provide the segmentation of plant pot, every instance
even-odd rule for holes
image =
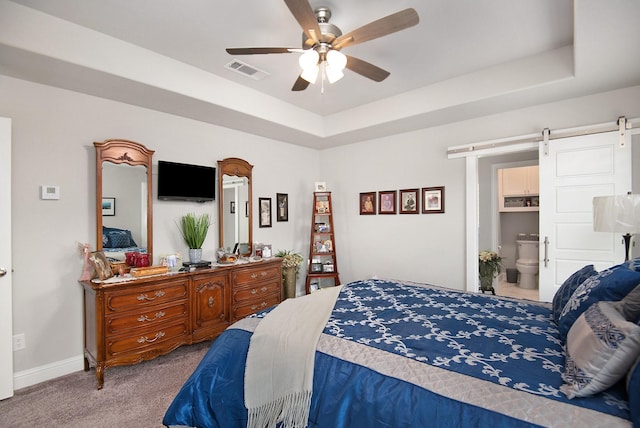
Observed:
[[[198,249],[189,249],[189,261],[192,263],[197,263],[201,261],[202,257],[202,249],[200,248]]]
[[[489,276],[484,275],[486,276],[481,276],[479,277],[480,281],[480,288],[483,294],[486,291],[491,291],[495,296],[495,291],[492,284],[493,284],[493,275]]]
[[[295,267],[289,267],[287,268],[283,268],[283,283],[284,299],[291,298],[296,298],[296,281],[297,273]]]

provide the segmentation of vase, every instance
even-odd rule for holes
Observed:
[[[283,277],[284,299],[291,298],[296,298],[296,281],[297,273],[295,267],[287,267],[283,269]]]
[[[202,255],[202,249],[200,248],[198,249],[189,249],[189,261],[192,263],[198,263],[201,261]]]
[[[492,284],[493,284],[493,275],[481,275],[480,277],[479,275],[480,283],[480,288],[483,293],[486,291],[491,291],[495,296],[495,291]]]

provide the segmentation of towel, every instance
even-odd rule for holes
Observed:
[[[307,426],[311,401],[315,352],[320,335],[328,320],[342,286],[326,288],[303,297],[285,300],[265,317],[256,328],[250,342],[245,370],[245,404],[248,410],[248,428],[275,427],[278,422],[282,422],[284,428],[303,428]]]

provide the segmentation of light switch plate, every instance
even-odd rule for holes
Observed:
[[[45,185],[41,185],[41,199],[46,200],[56,200],[60,199],[60,187],[58,186]]]

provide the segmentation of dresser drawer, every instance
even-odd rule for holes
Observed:
[[[188,324],[188,320],[184,319],[173,323],[167,323],[163,325],[153,326],[121,336],[114,336],[106,339],[106,359],[112,358],[127,354],[144,351],[153,348],[164,346],[168,343],[175,342],[187,343],[189,331]]]
[[[105,314],[120,313],[133,310],[141,310],[145,307],[174,302],[177,300],[188,298],[188,280],[177,280],[173,281],[161,282],[144,286],[128,288],[120,290],[111,290],[105,294]]]
[[[280,294],[274,295],[266,296],[262,299],[253,301],[243,304],[234,305],[233,312],[233,316],[235,320],[237,320],[270,307],[280,303]]]
[[[181,319],[187,319],[189,303],[186,299],[176,304],[164,305],[158,305],[151,307],[145,305],[127,313],[116,315],[111,315],[106,318],[105,335],[110,336],[119,334],[123,332],[157,325],[163,323]],[[135,335],[135,332],[130,333]]]
[[[260,283],[273,280],[281,281],[281,272],[280,265],[270,266],[257,266],[237,271],[232,273],[234,287],[252,287],[255,282]]]
[[[269,298],[272,295],[279,295],[281,286],[280,281],[272,281],[267,282],[250,284],[250,287],[237,287],[233,293],[233,300],[235,304],[242,304],[250,300],[263,299]]]

